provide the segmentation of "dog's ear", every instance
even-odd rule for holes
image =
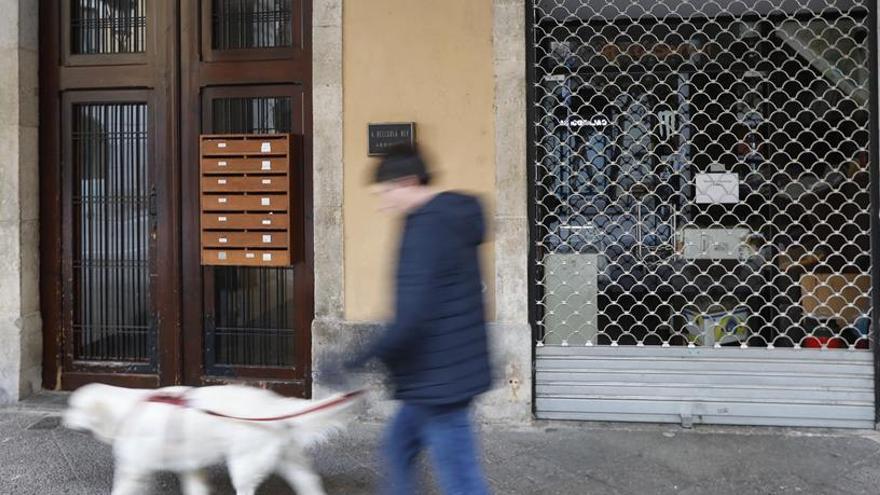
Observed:
[[[100,440],[111,444],[116,434],[118,418],[113,409],[115,405],[112,399],[112,391],[109,387],[93,384],[79,389],[72,394],[69,402],[70,408],[69,417],[76,427],[88,430]]]
[[[117,417],[112,410],[112,405],[109,401],[99,398],[90,405],[88,412],[92,417],[93,432],[99,439],[108,443],[112,443],[116,436],[118,427],[117,422]]]

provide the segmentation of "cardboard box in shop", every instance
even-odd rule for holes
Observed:
[[[833,273],[829,274],[805,274],[800,279],[801,293],[801,305],[806,313],[819,319],[840,319],[851,325],[861,316],[867,314],[870,308],[870,297],[871,279],[869,275],[863,274],[850,274]]]

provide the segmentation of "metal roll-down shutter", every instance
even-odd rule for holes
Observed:
[[[865,0],[759,0],[730,2],[533,0],[531,4],[530,117],[533,321],[536,333],[535,401],[538,418],[795,426],[873,427],[875,417],[872,342],[875,265],[872,253],[876,187],[873,126],[873,5]]]

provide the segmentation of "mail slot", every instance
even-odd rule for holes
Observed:
[[[204,249],[202,252],[202,264],[209,265],[255,266],[289,266],[291,262],[290,253],[284,250],[256,250],[234,249]]]
[[[278,194],[255,194],[251,195],[231,194],[227,195],[221,194],[204,195],[202,198],[202,211],[287,211],[288,207],[288,199],[286,195]]]
[[[252,247],[267,248],[286,248],[288,237],[286,232],[224,232],[204,232],[202,235],[202,246],[209,247],[244,248]]]
[[[206,213],[201,216],[201,225],[202,229],[218,230],[282,230],[287,231],[289,226],[287,214],[245,214],[235,213],[218,212],[214,213]]]
[[[230,136],[228,137],[206,138],[202,140],[201,149],[201,154],[205,156],[228,155],[269,155],[273,154],[278,155],[288,155],[288,145],[287,140],[270,137],[253,137],[238,138]]]
[[[251,174],[255,173],[264,174],[285,174],[288,170],[288,164],[286,159],[273,157],[257,158],[228,158],[209,157],[201,159],[202,174]]]
[[[276,176],[221,176],[206,176],[201,179],[202,191],[205,192],[286,192],[289,188],[289,182],[286,175]]]

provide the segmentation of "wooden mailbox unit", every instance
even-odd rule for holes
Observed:
[[[206,265],[271,266],[289,266],[292,260],[291,176],[291,138],[287,134],[255,135],[201,135],[200,149],[201,257],[201,264]]]

